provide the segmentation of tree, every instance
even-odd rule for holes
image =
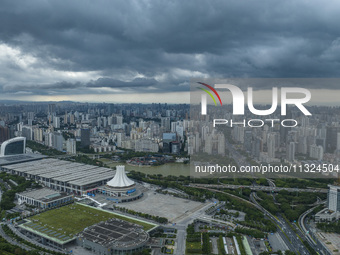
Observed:
[[[20,255],[24,254],[22,249],[21,248],[17,248],[14,250],[14,254],[19,255]]]

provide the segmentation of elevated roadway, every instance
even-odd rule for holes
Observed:
[[[234,189],[247,188],[253,191],[254,191],[277,192],[285,190],[285,191],[292,192],[301,192],[320,193],[328,193],[328,189],[314,188],[308,188],[304,189],[298,188],[288,188],[272,186],[264,186],[244,185],[223,184],[197,184],[193,183],[188,185],[191,187],[203,188],[224,189]]]

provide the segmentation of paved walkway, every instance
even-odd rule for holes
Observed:
[[[63,251],[58,249],[53,248],[49,246],[44,245],[40,243],[33,239],[29,238],[23,234],[16,228],[12,225],[8,224],[7,226],[18,236],[29,242],[38,246],[42,248],[48,249],[49,250],[63,253]]]
[[[30,251],[28,250],[32,250],[32,248],[26,245],[20,243],[10,237],[3,231],[2,226],[4,224],[1,224],[0,227],[0,235],[8,242],[13,245],[18,245],[16,246],[22,247],[20,248]]]

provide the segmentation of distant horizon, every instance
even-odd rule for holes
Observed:
[[[64,102],[87,103],[104,103],[111,104],[109,103],[124,104],[150,104],[154,103],[181,104],[190,104],[190,91],[186,92],[177,92],[155,93],[125,94],[108,94],[100,95],[96,94],[88,95],[80,95],[48,96],[44,95],[24,96],[18,96],[11,98],[8,97],[4,98],[0,95],[0,101],[35,102],[39,103],[48,102]],[[305,105],[312,106],[339,106],[340,89],[310,89],[313,98]],[[254,91],[254,103],[260,105],[271,105],[271,90],[267,89]],[[121,100],[123,96],[124,101]],[[159,100],[155,100],[156,97]]]

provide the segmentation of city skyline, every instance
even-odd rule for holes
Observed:
[[[24,96],[20,97],[18,96],[14,99],[10,99],[6,96],[0,96],[0,103],[12,102],[27,103],[47,103],[51,102],[58,103],[66,102],[81,103],[110,103],[127,104],[140,103],[144,104],[157,103],[180,104],[190,104],[190,91],[187,92],[183,92],[179,94],[175,92],[171,93],[171,92],[160,94],[158,98],[153,94],[149,93],[145,93],[141,98],[141,94],[130,94],[122,99],[122,94],[114,95],[92,95],[64,96],[56,96],[52,97],[48,96],[38,95],[30,97]],[[338,99],[340,96],[340,90],[320,89],[310,89],[313,100],[305,104],[309,106],[339,106]],[[260,90],[254,91],[254,102],[257,104],[271,104],[271,90],[267,89],[265,90]],[[245,90],[245,96],[247,96],[247,92]],[[232,103],[231,99],[228,103]]]

